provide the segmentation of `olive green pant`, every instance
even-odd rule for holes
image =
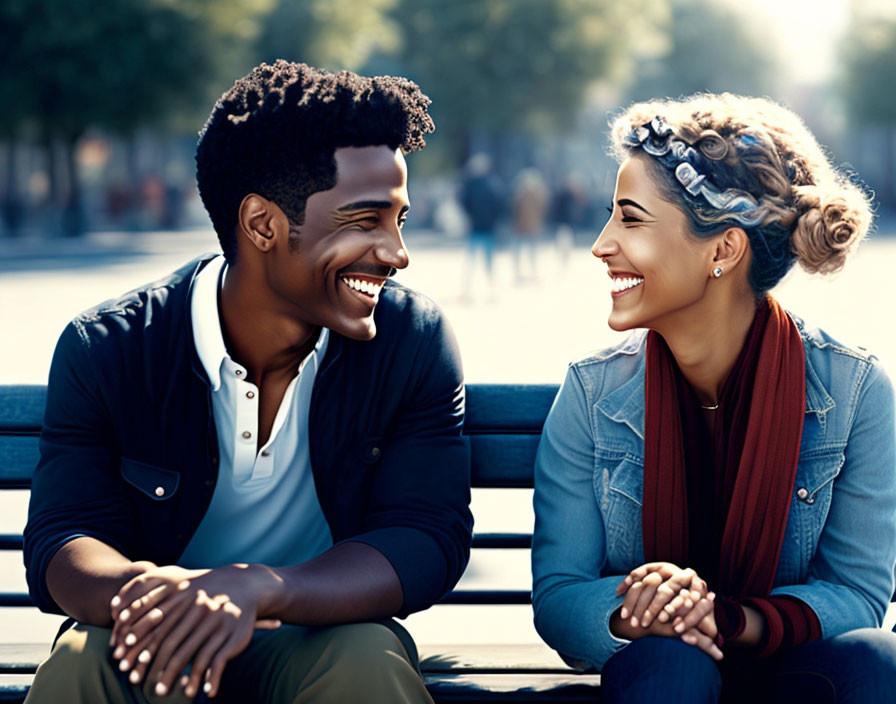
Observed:
[[[394,622],[349,624],[325,628],[286,626],[272,632],[258,631],[249,646],[226,666],[218,696],[209,702],[248,704],[252,702],[279,704],[334,702],[432,703],[417,668],[415,647],[407,632]],[[183,704],[190,701],[178,686],[164,698],[152,692],[155,682],[132,686],[111,657],[109,629],[78,624],[60,637],[48,658],[38,669],[25,704]],[[195,699],[200,702],[205,695],[199,694]]]

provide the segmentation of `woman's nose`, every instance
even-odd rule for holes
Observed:
[[[591,249],[592,253],[596,258],[603,259],[616,253],[618,250],[615,240],[610,232],[609,222],[603,229],[593,244]]]

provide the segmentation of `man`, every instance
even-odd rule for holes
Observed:
[[[403,151],[420,149],[433,126],[426,110],[429,101],[413,83],[399,78],[334,74],[282,61],[256,68],[218,101],[200,137],[197,153],[197,182],[225,256],[203,256],[166,278],[80,315],[63,331],[51,367],[46,416],[25,537],[25,556],[30,592],[41,609],[70,615],[79,624],[62,635],[36,677],[28,702],[185,701],[206,695],[236,701],[428,702],[409,634],[390,618],[427,608],[455,585],[468,560],[472,520],[469,510],[469,455],[461,435],[463,391],[459,358],[452,334],[431,301],[388,280],[409,262],[400,231],[409,208]]]
[[[466,176],[461,184],[459,200],[467,215],[470,229],[468,238],[466,259],[464,269],[465,273],[461,297],[468,302],[472,302],[473,275],[477,250],[481,250],[484,256],[485,270],[492,300],[496,297],[495,283],[493,271],[493,260],[497,225],[505,209],[504,198],[500,185],[491,171],[491,159],[486,153],[475,153],[468,162]]]

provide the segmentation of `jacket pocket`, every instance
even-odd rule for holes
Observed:
[[[121,475],[124,480],[144,495],[154,501],[158,502],[167,500],[174,496],[179,486],[180,473],[175,471],[127,458],[122,458],[120,468]]]
[[[779,563],[779,573],[802,582],[807,576],[809,563],[815,553],[820,536],[826,522],[832,499],[834,485],[845,459],[841,450],[830,450],[801,457],[794,485],[789,519],[785,537],[785,543]],[[793,574],[797,558],[799,566],[798,574]],[[797,550],[786,550],[788,546]]]

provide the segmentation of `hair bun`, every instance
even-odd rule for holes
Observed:
[[[856,245],[867,233],[871,219],[870,209],[863,193],[850,183],[822,187],[813,185],[796,187],[797,203],[801,213],[793,232],[793,246],[802,267],[811,273],[830,273],[840,270]]]
[[[700,152],[709,159],[715,161],[719,161],[725,158],[729,151],[729,144],[723,137],[713,130],[705,130],[700,133],[695,143]]]

